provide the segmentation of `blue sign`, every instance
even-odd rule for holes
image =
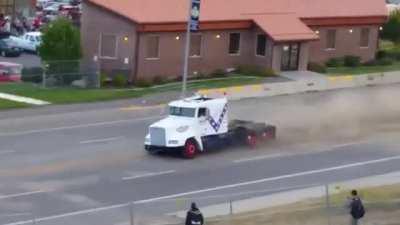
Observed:
[[[200,8],[200,0],[192,0],[191,5],[191,12],[190,27],[190,31],[193,32],[197,32],[199,30],[199,26]]]

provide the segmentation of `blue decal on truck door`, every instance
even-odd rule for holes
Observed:
[[[226,103],[219,117],[218,121],[215,121],[213,117],[210,114],[207,119],[209,122],[211,126],[216,131],[214,132],[218,132],[218,131],[220,128],[223,121],[223,119],[225,116],[227,112],[228,107]]]

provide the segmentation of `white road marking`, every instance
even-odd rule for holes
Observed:
[[[222,186],[194,191],[172,195],[159,197],[145,200],[138,201],[134,202],[138,204],[142,203],[146,203],[156,201],[173,198],[202,193],[207,192],[239,187],[244,186],[274,181],[291,178],[321,173],[339,170],[345,169],[362,166],[372,164],[387,162],[400,159],[400,155],[396,156],[367,161],[348,164],[332,167],[314,170],[307,171],[296,173],[267,178],[251,181]]]
[[[133,204],[140,204],[179,197],[196,194],[226,189],[239,187],[249,185],[262,183],[303,176],[345,169],[379,163],[388,162],[400,159],[400,155],[396,156],[390,157],[367,161],[348,164],[332,167],[290,174],[267,178],[251,181],[233,184],[198,190],[176,194],[164,196],[143,200],[122,204],[113,205],[85,210],[62,214],[46,217],[36,219],[35,222],[39,222],[79,215],[119,208],[127,206]],[[17,225],[32,224],[33,220],[27,220],[6,224],[3,225]]]
[[[0,214],[0,217],[10,217],[25,216],[29,216],[33,214],[30,213],[14,213],[10,214]]]
[[[83,128],[95,127],[109,125],[138,121],[142,121],[161,118],[159,117],[161,116],[154,116],[150,117],[138,118],[133,119],[119,120],[103,122],[95,123],[83,124],[71,126],[67,126],[50,128],[23,131],[19,132],[1,133],[0,132],[0,137],[16,136],[23,135],[33,134],[37,133],[41,133],[57,131],[67,130]]]
[[[50,191],[46,190],[48,191],[42,190],[38,190],[40,191],[36,191],[21,193],[16,194],[4,195],[0,196],[0,200],[13,198],[27,196],[37,194],[46,193]]]
[[[122,180],[131,180],[141,178],[151,177],[163,175],[175,173],[177,171],[173,170],[169,170],[169,171],[160,172],[148,173],[143,174],[134,176],[127,177],[123,177]]]
[[[16,151],[12,150],[2,150],[4,151],[0,151],[0,155],[9,154],[16,153]]]
[[[249,158],[242,159],[236,160],[234,160],[233,163],[241,163],[246,162],[259,160],[272,158],[276,158],[284,156],[287,156],[288,154],[277,153],[277,154],[262,155],[260,156]]]
[[[118,136],[116,137],[107,138],[101,139],[97,139],[82,141],[78,143],[82,144],[89,144],[98,143],[109,142],[118,140],[124,138],[123,136]]]
[[[346,147],[356,145],[358,145],[363,144],[368,142],[366,141],[361,141],[357,142],[353,142],[341,144],[335,145],[332,147],[333,149]]]
[[[19,102],[24,103],[35,105],[47,105],[52,104],[49,102],[40,100],[27,97],[20,96],[4,93],[0,93],[0,97],[1,99],[5,99],[11,101]]]

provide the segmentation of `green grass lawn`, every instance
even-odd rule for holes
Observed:
[[[111,100],[129,98],[134,98],[155,93],[170,91],[180,91],[181,87],[181,83],[172,83],[154,87],[147,88],[119,89],[110,88],[96,89],[59,88],[54,88],[44,89],[39,86],[36,86],[32,84],[22,83],[10,83],[6,84],[0,84],[0,92],[29,97],[50,102],[56,104],[78,103],[85,102],[90,102]],[[239,76],[235,76],[227,78],[221,78],[206,80],[189,81],[188,86],[188,90],[195,90],[209,88],[217,88],[241,85],[261,83],[264,79],[259,77]],[[8,103],[8,104],[0,104],[0,109],[7,108],[13,108],[12,104]]]
[[[386,66],[361,66],[353,68],[351,67],[343,67],[327,68],[327,74],[330,75],[334,76],[343,75],[357,75],[373,73],[385,72],[396,71],[400,71],[400,62],[395,62],[394,64]]]
[[[28,105],[27,104],[11,101],[6,100],[2,99],[0,99],[0,109],[8,109],[19,108],[28,107]]]

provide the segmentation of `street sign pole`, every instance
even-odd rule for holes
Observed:
[[[182,92],[181,97],[184,98],[186,97],[187,87],[188,70],[189,64],[190,45],[191,39],[191,34],[192,30],[194,32],[198,31],[199,27],[200,4],[200,0],[187,0],[189,1],[188,18],[186,32],[186,40],[184,52],[183,76],[182,79]]]
[[[186,97],[187,85],[188,68],[189,60],[190,42],[191,34],[190,27],[191,21],[192,1],[193,0],[188,0],[189,2],[188,13],[188,17],[186,35],[186,40],[184,54],[184,59],[182,85],[182,92],[181,96],[183,100]]]

